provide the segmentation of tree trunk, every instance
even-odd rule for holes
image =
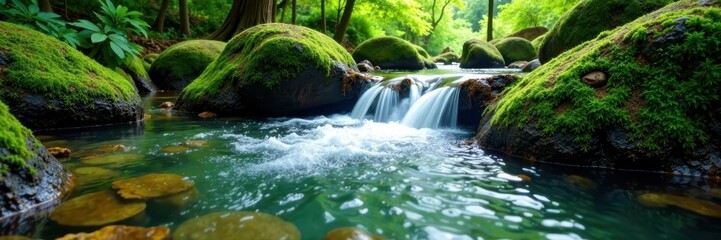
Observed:
[[[489,41],[493,40],[493,20],[494,4],[494,0],[489,0],[488,9],[488,17],[487,36],[487,41]]]
[[[45,12],[53,12],[52,7],[49,0],[40,0],[38,1],[39,5],[40,11]]]
[[[297,2],[296,0],[292,0],[292,17],[291,22],[292,24],[296,24],[297,22]]]
[[[334,35],[334,40],[335,40],[339,43],[341,43],[343,39],[349,23],[352,13],[353,8],[354,6],[355,0],[347,0],[346,3],[342,18],[341,18],[340,22],[337,27],[336,31]]]
[[[322,28],[322,33],[324,33],[324,35],[327,31],[326,23],[325,10],[325,0],[321,0],[321,10]]]
[[[248,28],[260,24],[273,22],[272,8],[273,9],[273,0],[260,0],[254,1],[238,0],[234,0],[231,9],[222,26],[216,31],[206,38],[214,40],[227,41],[237,34]]]
[[[337,27],[340,21],[342,8],[341,0],[338,0],[337,11],[335,25],[336,23],[336,27]]]
[[[164,32],[164,24],[166,13],[169,7],[169,1],[171,0],[163,0],[160,7],[159,11],[154,24],[153,26],[153,30],[160,32]]]
[[[185,34],[187,37],[191,37],[191,34],[189,22],[189,12],[187,4],[187,0],[179,0],[179,9],[181,29],[181,33]]]
[[[273,22],[275,22],[275,18],[277,11],[277,0],[273,0],[273,7],[271,15],[273,16]]]

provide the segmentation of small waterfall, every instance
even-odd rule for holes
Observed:
[[[421,97],[416,104],[413,105],[401,121],[401,124],[416,128],[431,128],[448,127],[455,128],[457,122],[459,89],[455,87],[441,87]]]
[[[374,84],[362,95],[351,113],[351,117],[357,119],[372,119],[377,122],[386,122],[395,121],[407,126],[418,128],[425,128],[456,127],[458,115],[458,102],[460,91],[456,86],[467,79],[485,77],[477,75],[456,75],[416,76],[405,76]]]

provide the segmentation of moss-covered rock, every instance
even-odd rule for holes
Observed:
[[[505,67],[505,62],[502,55],[496,47],[489,43],[478,39],[472,39],[464,42],[460,63],[460,68],[501,68]]]
[[[2,192],[0,196],[0,216],[7,217],[20,211],[24,211],[43,203],[57,199],[64,193],[69,190],[70,180],[70,174],[39,142],[32,134],[30,130],[24,127],[10,112],[8,107],[0,101],[0,188]],[[3,229],[3,233],[8,234],[12,229]],[[7,228],[11,225],[2,225]]]
[[[125,73],[129,75],[133,82],[136,89],[139,93],[147,93],[156,91],[157,89],[154,84],[150,78],[144,65],[147,64],[143,59],[135,58],[130,60],[119,68],[123,69]]]
[[[529,41],[523,38],[517,37],[509,37],[501,40],[494,44],[503,57],[506,64],[510,64],[519,61],[530,61],[536,58],[537,54],[536,50]]]
[[[433,58],[435,62],[440,62],[445,64],[448,65],[452,64],[454,62],[459,62],[461,58],[457,53],[453,52],[447,52]]]
[[[549,30],[547,28],[540,26],[536,27],[534,27],[526,28],[505,37],[507,38],[514,37],[518,37],[523,38],[529,41],[533,41],[539,37],[546,34]]]
[[[235,36],[217,59],[194,81],[184,89],[176,103],[176,109],[195,112],[209,111],[222,115],[247,116],[277,116],[305,114],[316,109],[326,113],[334,111],[333,107],[339,104],[352,104],[357,97],[357,91],[351,91],[351,85],[346,80],[352,70],[357,71],[354,60],[346,50],[326,35],[304,27],[285,24],[264,24],[250,28]]]
[[[672,2],[672,0],[583,0],[571,10],[566,13],[551,29],[546,35],[545,41],[540,45],[539,52],[539,59],[542,63],[546,63],[563,52],[572,48],[586,41],[593,39],[602,31],[611,30],[634,20],[645,14],[660,8]]]
[[[0,22],[0,99],[10,107],[12,113],[26,126],[32,129],[45,129],[107,124],[143,120],[143,106],[132,84],[115,72],[102,66],[66,44],[39,32],[14,24]]]
[[[476,139],[485,147],[500,150],[532,160],[559,162],[567,164],[660,171],[683,175],[719,175],[721,166],[721,96],[721,50],[718,43],[721,39],[721,3],[717,1],[684,0],[665,7],[566,52],[542,66],[505,91],[496,105],[489,107]]]
[[[354,60],[359,62],[363,60],[368,60],[384,69],[397,69],[418,70],[428,68],[436,68],[436,67],[429,55],[424,49],[403,39],[395,37],[386,36],[384,37],[379,37],[367,40],[354,49],[352,56]]]
[[[149,73],[151,77],[159,89],[168,90],[182,90],[202,73],[208,65],[218,57],[226,46],[225,42],[210,40],[190,40],[178,43],[165,50],[153,61],[151,55],[148,60],[152,62]]]
[[[531,42],[532,45],[537,52],[539,52],[540,46],[545,40],[546,36],[546,34],[545,34],[538,37],[532,41]]]

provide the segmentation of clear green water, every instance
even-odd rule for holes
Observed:
[[[86,166],[78,159],[101,146],[118,143],[133,148],[126,153],[141,153],[145,158],[135,162],[100,166],[121,172],[117,177],[79,186],[71,197],[110,188],[111,181],[153,173],[176,173],[193,179],[200,194],[200,200],[178,214],[167,216],[165,209],[149,209],[147,226],[163,225],[173,229],[189,218],[213,212],[233,210],[258,211],[273,214],[296,225],[305,239],[321,239],[330,230],[339,227],[356,226],[390,239],[586,239],[711,239],[721,237],[721,221],[675,207],[647,208],[636,202],[637,195],[644,192],[663,192],[689,196],[721,203],[709,195],[710,185],[702,179],[672,178],[657,174],[612,171],[537,165],[498,156],[463,143],[474,134],[474,129],[438,130],[409,128],[393,123],[360,122],[343,115],[297,119],[204,119],[158,109],[161,102],[174,100],[174,94],[160,94],[145,98],[146,112],[152,117],[143,124],[70,130],[37,135],[51,135],[54,139],[43,142],[48,146],[67,146],[73,150],[73,157],[64,163],[71,169]],[[206,140],[210,146],[179,153],[163,153],[160,148],[181,144],[190,139]],[[44,225],[39,237],[48,239],[62,235],[69,230],[50,221]],[[595,181],[596,187],[585,189],[563,180],[572,173]],[[519,181],[518,174],[528,175],[532,181]]]

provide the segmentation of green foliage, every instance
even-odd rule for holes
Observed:
[[[37,95],[47,99],[56,100],[66,105],[93,105],[96,99],[121,100],[130,100],[137,96],[134,87],[110,69],[104,67],[66,44],[34,30],[10,23],[0,22],[0,49],[10,60],[10,65],[4,69],[4,74],[0,75],[0,86],[4,86],[0,91],[0,99],[17,99],[23,97],[17,93]],[[9,91],[9,87],[17,90]]]
[[[252,27],[235,36],[227,45],[219,57],[209,65],[203,73],[182,91],[181,98],[198,99],[206,95],[217,94],[222,86],[230,84],[244,84],[261,83],[270,88],[282,84],[285,79],[295,77],[304,69],[311,67],[323,70],[329,75],[332,67],[339,63],[354,67],[355,62],[348,52],[331,38],[319,32],[300,26],[276,23],[270,23]]]
[[[0,6],[5,6],[5,8],[0,8],[0,14],[4,15],[8,18],[7,21],[22,25],[29,28],[40,31],[54,37],[67,43],[74,47],[81,46],[85,44],[78,36],[76,31],[72,29],[66,28],[66,23],[60,19],[60,15],[50,12],[40,12],[39,6],[36,0],[32,0],[30,5],[25,5],[22,1],[16,0],[12,0],[12,3],[8,7],[4,1]]]
[[[447,20],[442,21],[436,28],[430,38],[428,43],[425,47],[431,55],[438,55],[441,51],[447,47],[449,47],[454,50],[460,52],[463,44],[466,40],[479,36],[478,34],[471,31],[471,24],[463,19],[453,19],[450,13],[444,17]]]
[[[0,153],[0,165],[2,165],[2,170],[0,170],[0,174],[5,174],[2,172],[9,170],[9,166],[23,168],[27,168],[30,172],[34,174],[36,170],[26,164],[26,160],[32,158],[35,154],[28,149],[27,142],[32,136],[31,131],[23,126],[10,112],[8,107],[4,103],[0,101],[0,127]]]
[[[677,146],[690,150],[708,142],[708,119],[718,118],[721,111],[721,47],[721,19],[715,16],[714,9],[705,11],[693,0],[685,0],[659,10],[611,32],[607,36],[584,43],[562,54],[525,77],[512,87],[507,89],[499,102],[487,110],[494,113],[492,124],[503,126],[523,126],[533,122],[547,137],[559,132],[577,135],[576,141],[582,144],[590,144],[593,135],[602,130],[620,127],[630,133],[631,139],[639,147],[653,151]],[[681,43],[668,45],[656,50],[657,58],[647,59],[643,52],[653,33],[647,29],[659,29],[662,33],[674,28],[679,24],[666,24],[682,17],[688,17],[686,39]],[[609,74],[608,85],[596,90],[579,81],[584,74],[599,70]]]
[[[384,34],[376,29],[377,28],[371,20],[372,19],[365,15],[355,14],[355,12],[352,16],[347,29],[345,39],[353,45],[355,46],[366,40]],[[318,31],[322,31],[322,21],[319,11],[312,11],[308,16],[301,18],[298,22],[299,24],[313,29]],[[327,35],[331,35],[337,25],[336,21],[335,13],[326,14]]]
[[[102,12],[94,12],[100,23],[93,23],[87,20],[80,20],[70,24],[79,28],[83,29],[78,35],[92,43],[89,51],[89,55],[110,68],[115,68],[123,64],[127,58],[134,59],[141,51],[142,47],[129,41],[126,33],[133,33],[147,35],[147,30],[148,24],[138,18],[143,14],[136,11],[129,11],[128,8],[121,5],[114,6],[110,0],[106,0],[106,3],[100,2]]]
[[[504,60],[506,64],[510,64],[517,61],[530,61],[536,58],[537,54],[536,50],[531,43],[527,40],[522,38],[516,37],[512,37],[506,38],[500,40],[496,43],[494,45],[502,55]]]

